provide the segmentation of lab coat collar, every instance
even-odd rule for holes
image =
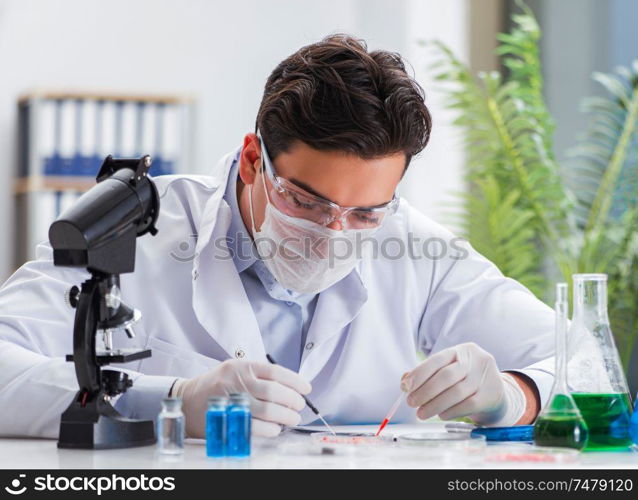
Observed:
[[[239,207],[239,201],[237,197],[237,188],[239,165],[239,150],[231,162],[229,175],[225,189],[224,199],[229,205],[231,209],[231,220],[228,233],[228,247],[231,251],[233,256],[233,260],[237,269],[240,274],[254,264],[258,259],[255,247],[253,243],[250,234],[243,221]]]
[[[226,155],[220,160],[214,169],[212,175],[216,180],[217,188],[213,194],[206,203],[198,228],[193,264],[194,270],[199,264],[200,256],[202,251],[209,243],[217,222],[217,213],[227,185],[230,168],[234,159],[241,152],[241,147],[236,150]]]
[[[193,307],[199,321],[209,334],[226,352],[229,356],[239,359],[265,360],[265,350],[257,321],[230,253],[225,245],[211,244],[214,242],[225,241],[232,217],[230,206],[222,199],[227,185],[231,165],[238,152],[236,151],[223,158],[214,170],[219,186],[206,203],[199,226],[192,271]]]
[[[306,380],[312,381],[326,364],[338,345],[342,335],[347,335],[347,328],[357,316],[368,298],[368,293],[361,276],[360,269],[362,262],[344,278],[327,289],[320,293],[312,321],[308,331],[299,372]]]

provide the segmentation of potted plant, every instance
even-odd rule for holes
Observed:
[[[638,60],[629,68],[619,68],[615,74],[594,73],[593,77],[605,90],[605,97],[589,97],[583,101],[583,109],[589,120],[587,131],[569,152],[565,163],[558,165],[552,142],[554,126],[543,97],[543,82],[538,44],[540,29],[531,11],[522,4],[522,12],[513,16],[514,26],[510,33],[499,34],[497,53],[505,70],[473,74],[444,44],[433,42],[438,56],[433,67],[438,82],[442,82],[448,105],[458,112],[454,123],[463,129],[468,154],[467,169],[468,191],[462,195],[460,222],[464,234],[476,249],[499,266],[504,274],[520,281],[542,298],[548,298],[552,283],[558,280],[570,282],[573,272],[607,273],[609,277],[609,309],[612,326],[623,363],[627,367],[638,330],[638,123]]]

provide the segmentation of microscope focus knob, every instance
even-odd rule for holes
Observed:
[[[64,300],[70,307],[75,308],[77,307],[79,299],[80,289],[75,285],[65,292]]]
[[[102,377],[103,388],[106,394],[110,397],[126,392],[127,389],[133,386],[133,382],[126,373],[120,371],[108,369],[105,369],[101,371]]]
[[[105,303],[108,308],[116,310],[120,307],[121,303],[121,292],[118,286],[112,285],[109,290],[105,296]]]

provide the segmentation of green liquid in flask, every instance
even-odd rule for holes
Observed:
[[[538,446],[565,447],[579,450],[584,448],[587,442],[588,436],[588,428],[577,409],[575,409],[573,400],[567,395],[561,394],[556,394],[549,405],[539,416],[534,426],[534,443]]]
[[[583,449],[587,442],[588,432],[580,417],[568,414],[563,416],[559,415],[548,417],[539,417],[534,428],[534,443],[539,446],[564,447],[578,449]]]
[[[633,444],[629,432],[631,413],[630,395],[621,393],[598,394],[594,393],[571,393],[587,425],[589,432],[589,436],[586,451],[621,451],[627,449]]]

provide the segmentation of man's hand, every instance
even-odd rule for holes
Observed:
[[[517,424],[526,410],[526,398],[517,381],[510,375],[499,371],[493,356],[474,343],[465,343],[441,351],[431,356],[413,370],[402,377],[401,388],[408,393],[407,401],[410,406],[418,408],[417,416],[423,420],[436,415],[445,420],[466,416],[470,416],[477,424],[507,426]]]
[[[227,360],[203,375],[190,379],[178,379],[171,392],[173,396],[182,398],[185,418],[186,436],[204,438],[205,434],[205,423],[208,398],[212,396],[225,396],[234,392],[247,392],[251,395],[252,431],[255,436],[278,436],[282,425],[293,426],[298,425],[300,421],[299,413],[305,406],[305,402],[301,395],[311,393],[311,385],[296,373],[282,366],[249,361]]]

